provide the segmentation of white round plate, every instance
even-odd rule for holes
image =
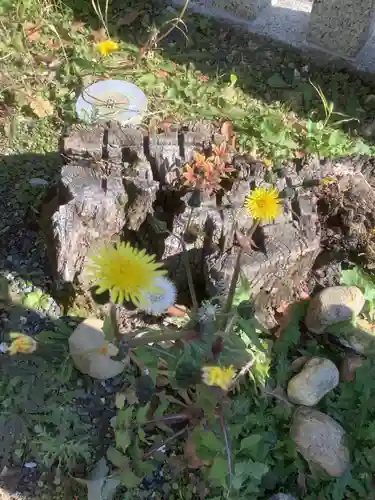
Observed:
[[[140,123],[144,114],[147,110],[147,98],[143,92],[136,86],[130,82],[119,80],[101,80],[87,87],[80,95],[76,103],[76,110],[78,118],[87,123],[91,123],[101,120],[115,120],[123,124],[127,123],[131,123],[135,124]]]

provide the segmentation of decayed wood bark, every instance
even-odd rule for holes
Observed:
[[[184,187],[181,177],[183,165],[193,159],[194,150],[208,151],[212,142],[220,143],[223,139],[203,127],[187,130],[171,130],[162,134],[154,133],[149,136],[138,129],[124,127],[111,123],[84,128],[73,128],[64,141],[64,154],[68,162],[62,169],[61,180],[50,195],[50,202],[43,207],[43,224],[53,276],[71,283],[77,277],[85,284],[83,269],[90,254],[95,254],[100,245],[118,238],[124,238],[156,254],[164,263],[180,291],[187,290],[186,272],[182,257],[184,245],[187,250],[195,281],[201,292],[213,295],[226,293],[239,247],[236,231],[245,234],[253,222],[243,207],[245,198],[253,187],[265,184],[265,169],[262,163],[240,155],[234,155],[232,179],[218,196],[207,196],[198,192],[193,193]],[[307,275],[319,250],[320,230],[316,212],[316,204],[311,192],[306,196],[296,191],[293,202],[287,200],[285,214],[275,224],[262,227],[257,249],[243,257],[243,273],[253,284],[254,294],[272,296],[275,290],[289,291],[298,286],[298,279]],[[276,186],[281,190],[285,187],[285,179]],[[291,215],[298,210],[298,218]]]

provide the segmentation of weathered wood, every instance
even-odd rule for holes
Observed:
[[[100,174],[93,168],[83,167],[77,164],[70,164],[63,167],[59,191],[64,191],[67,202],[59,206],[51,218],[52,233],[53,239],[49,244],[54,249],[56,270],[54,274],[66,281],[71,282],[81,273],[90,253],[94,252],[96,246],[101,246],[103,242],[110,241],[113,236],[120,234],[124,223],[124,207],[128,198],[122,182],[121,175],[113,173],[107,178],[106,192],[102,188]]]
[[[199,294],[219,295],[227,293],[239,249],[238,234],[245,234],[254,222],[244,208],[244,200],[254,186],[266,185],[265,168],[261,162],[237,154],[230,163],[235,170],[218,196],[198,192],[192,193],[183,185],[182,168],[185,162],[192,160],[194,151],[209,151],[214,140],[220,144],[221,138],[206,124],[186,130],[174,130],[161,134],[154,134],[149,137],[140,129],[109,123],[86,128],[82,127],[74,128],[64,140],[64,155],[73,162],[63,167],[60,181],[48,210],[43,211],[49,256],[56,277],[70,282],[77,278],[85,284],[84,268],[88,257],[106,242],[126,236],[133,243],[144,247],[164,262],[179,291],[184,294],[188,289],[183,254],[185,248]],[[252,284],[252,289],[261,308],[266,309],[274,295],[289,295],[309,271],[319,250],[320,235],[315,200],[310,194],[296,192],[293,206],[287,201],[284,215],[273,224],[261,227],[262,240],[255,251],[243,255],[242,272]],[[298,220],[291,214],[297,212]]]

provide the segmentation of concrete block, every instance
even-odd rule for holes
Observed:
[[[370,29],[373,19],[375,0],[314,0],[309,25],[309,31],[307,37],[308,41],[312,42],[335,54],[341,55],[345,57],[354,57],[364,45],[370,35]]]
[[[235,16],[245,20],[251,20],[256,18],[260,13],[264,9],[271,6],[271,0],[211,0],[211,7],[223,10]]]

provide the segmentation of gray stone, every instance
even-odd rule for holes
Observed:
[[[343,475],[347,469],[350,463],[350,454],[345,442],[345,432],[341,425],[327,415],[316,410],[304,407],[300,407],[294,414],[290,432],[291,438],[295,443],[298,450],[305,459],[307,461],[318,466],[332,477],[339,477]]]
[[[359,2],[356,0],[314,0],[309,25],[308,40],[324,47],[325,49],[337,54],[350,57],[356,56],[367,40],[373,18],[373,13],[375,4],[374,0],[362,0]]]
[[[360,289],[356,287],[338,286],[334,287],[329,287],[323,290],[312,298],[309,304],[305,319],[305,326],[312,332],[319,334],[323,333],[329,326],[342,322],[350,320],[360,313],[365,303],[364,297]]]
[[[302,370],[289,381],[287,391],[289,400],[294,403],[307,406],[312,406],[318,403],[326,394],[337,386],[339,382],[339,372],[335,364],[328,359],[315,357],[309,360],[305,365]]]
[[[46,179],[38,178],[33,178],[29,180],[30,185],[34,187],[43,187],[48,185],[48,181],[44,180]]]
[[[266,8],[271,6],[271,0],[228,0],[230,1],[222,0],[212,0],[212,7],[222,9],[232,14],[241,18],[250,20],[255,18]]]

